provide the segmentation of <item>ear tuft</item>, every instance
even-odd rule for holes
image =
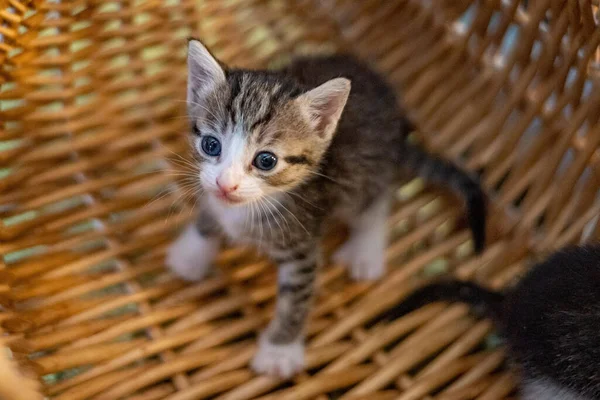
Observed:
[[[351,88],[351,81],[345,78],[336,78],[326,82],[323,84],[298,97],[298,101],[302,110],[306,116],[309,122],[317,131],[322,138],[328,140],[332,138],[347,101]]]
[[[188,42],[188,103],[200,103],[205,96],[226,80],[224,71],[220,64],[212,55],[206,47],[198,39],[190,38]]]

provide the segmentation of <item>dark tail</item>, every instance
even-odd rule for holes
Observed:
[[[465,199],[466,203],[469,226],[472,232],[474,244],[474,248],[477,253],[481,253],[485,247],[486,235],[485,218],[486,220],[486,197],[477,178],[470,175],[451,162],[435,156],[428,153],[419,147],[406,142],[402,162],[409,169],[427,181],[442,186],[449,186],[452,190]]]
[[[410,295],[394,308],[389,311],[385,316],[386,319],[391,320],[398,318],[427,304],[438,301],[454,301],[466,303],[474,307],[477,313],[491,317],[498,323],[502,323],[503,320],[504,294],[491,291],[471,282],[454,280],[449,280],[430,284],[419,289]]]

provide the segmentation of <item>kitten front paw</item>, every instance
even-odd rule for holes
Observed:
[[[218,253],[219,245],[218,239],[214,238],[208,238],[201,236],[193,224],[184,229],[185,230],[170,247],[167,252],[166,260],[166,264],[173,273],[183,279],[189,281],[198,281],[205,277],[209,272],[213,261]]]
[[[385,245],[372,238],[362,238],[362,240],[350,240],[345,243],[333,254],[332,259],[335,262],[346,266],[352,279],[358,281],[371,281],[380,279],[385,273]]]
[[[259,348],[251,363],[251,367],[255,372],[284,379],[288,379],[304,369],[304,358],[305,346],[301,339],[288,344],[274,344],[269,341],[264,333],[259,340]]]

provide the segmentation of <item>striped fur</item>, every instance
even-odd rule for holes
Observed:
[[[322,261],[318,249],[323,229],[333,219],[342,219],[353,228],[349,244],[336,259],[348,263],[353,278],[377,279],[384,273],[385,223],[389,209],[391,188],[398,180],[402,167],[406,166],[435,182],[454,188],[466,196],[478,251],[483,247],[484,219],[483,195],[477,183],[449,162],[443,162],[405,144],[405,138],[410,125],[398,108],[394,92],[382,78],[365,65],[348,56],[297,59],[284,69],[275,71],[254,71],[224,68],[198,41],[191,40],[189,54],[188,107],[193,133],[192,138],[204,195],[198,227],[203,240],[210,240],[220,232],[237,242],[249,242],[264,250],[279,266],[279,291],[275,316],[261,340],[259,352],[253,365],[258,371],[283,375],[293,373],[302,367],[301,353],[303,332],[313,293],[316,272]],[[278,158],[274,169],[266,171],[256,167],[254,158],[265,150]],[[219,155],[208,155],[201,145],[208,135],[219,141],[221,148]],[[190,276],[187,265],[169,265],[181,275]],[[203,243],[198,243],[198,248],[213,248]],[[223,194],[223,185],[232,190]],[[170,260],[177,260],[176,255],[170,254]]]
[[[275,318],[266,333],[273,344],[290,343],[297,338],[299,333],[303,330],[306,317],[309,311],[309,307],[313,294],[313,289],[319,257],[314,250],[315,244],[308,246],[304,245],[305,250],[299,249],[290,249],[287,253],[274,257],[279,266],[278,283],[278,295]]]

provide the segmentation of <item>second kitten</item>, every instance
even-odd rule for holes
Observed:
[[[492,316],[506,339],[510,356],[520,371],[522,382],[521,395],[524,400],[596,400],[600,398],[600,244],[562,250],[535,267],[513,288],[504,293],[490,291],[473,283],[456,281],[440,282],[426,286],[411,295],[389,314],[387,318],[396,318],[427,303],[442,300],[460,301],[473,305],[484,313]]]

